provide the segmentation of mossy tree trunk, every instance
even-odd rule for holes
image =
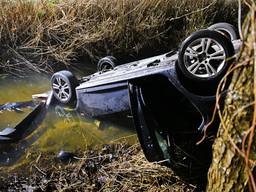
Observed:
[[[248,186],[253,191],[254,189],[252,180],[253,176],[249,177],[250,172],[256,164],[252,163],[256,158],[256,136],[254,136],[254,125],[255,101],[254,103],[256,89],[255,80],[255,65],[256,49],[255,39],[256,34],[254,33],[256,24],[254,15],[255,13],[255,4],[252,2],[251,10],[246,21],[244,30],[245,31],[244,47],[236,65],[226,99],[224,108],[221,114],[221,122],[215,142],[213,146],[213,158],[211,166],[208,173],[208,180],[207,191],[211,192],[222,191],[220,192],[239,191],[244,191]],[[247,150],[249,145],[250,135],[252,143],[249,154]],[[246,167],[246,153],[248,158],[250,159]]]

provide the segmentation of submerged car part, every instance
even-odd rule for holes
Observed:
[[[54,102],[54,98],[51,92],[46,102],[42,102],[35,107],[32,112],[31,112],[19,123],[14,127],[16,128],[6,128],[0,132],[0,142],[6,143],[8,142],[13,143],[25,138],[31,134],[43,120],[47,112],[47,110],[52,103]]]

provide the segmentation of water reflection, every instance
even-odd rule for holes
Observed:
[[[27,150],[45,152],[52,152],[56,153],[61,150],[70,151],[85,150],[89,146],[110,143],[115,140],[121,138],[131,135],[135,133],[132,129],[132,122],[128,119],[123,122],[117,122],[113,123],[110,118],[108,121],[101,120],[87,119],[86,117],[82,116],[75,111],[70,110],[57,105],[49,108],[45,118],[41,124],[34,123],[33,132],[27,137],[17,143],[1,144],[0,147],[0,166],[12,165],[20,161]],[[128,142],[132,143],[135,142],[136,137],[135,136],[128,139]],[[16,113],[14,111],[7,113]],[[4,112],[0,117],[6,113]]]

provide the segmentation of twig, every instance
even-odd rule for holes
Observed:
[[[48,175],[38,167],[35,165],[32,166],[35,167],[37,170],[38,171],[45,176]]]

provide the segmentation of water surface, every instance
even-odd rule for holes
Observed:
[[[69,151],[73,152],[78,151],[83,151],[92,146],[123,141],[125,138],[127,142],[132,143],[136,142],[136,136],[130,120],[126,123],[116,124],[112,122],[100,121],[96,119],[89,119],[79,114],[75,111],[69,109],[58,105],[49,109],[44,119],[28,137],[14,144],[0,144],[0,166],[12,166],[27,159],[28,154],[36,152],[47,153],[51,152],[56,153],[61,150]],[[49,76],[37,75],[29,78],[23,79],[6,78],[0,80],[0,86],[1,90],[0,95],[0,104],[4,104],[17,101],[22,102],[31,100],[33,94],[37,94],[45,92],[50,89]],[[9,110],[0,111],[0,131],[7,127],[14,127],[33,110],[33,106],[30,107],[22,108],[17,111]]]

